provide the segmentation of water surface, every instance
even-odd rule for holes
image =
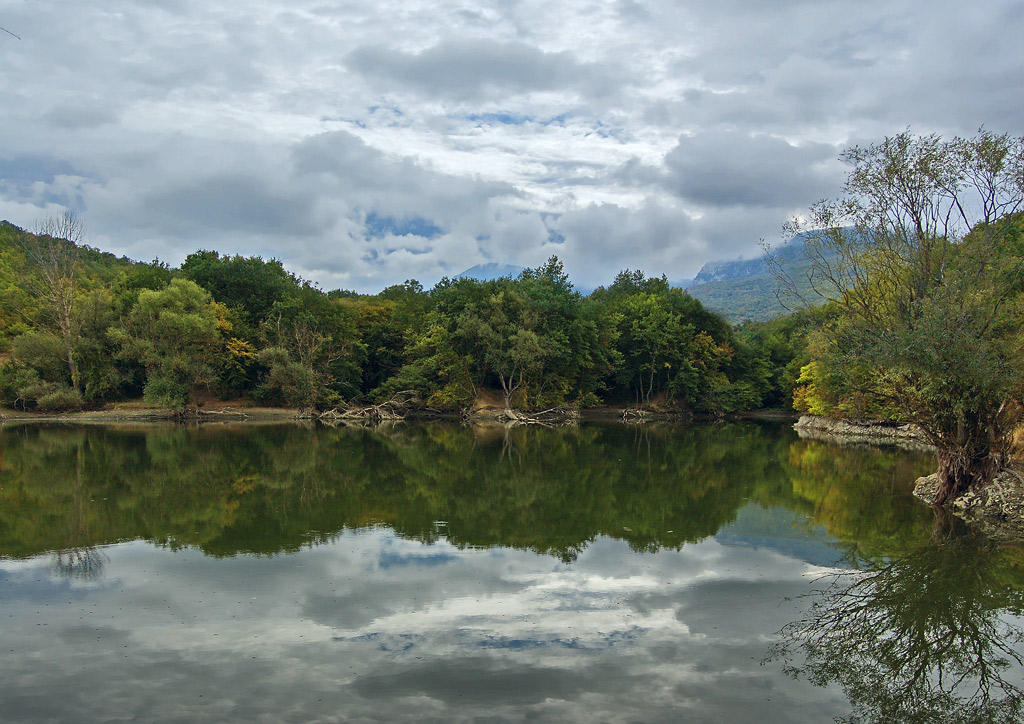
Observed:
[[[1016,721],[1023,556],[1018,549],[995,546],[911,499],[912,480],[934,466],[929,456],[802,442],[782,425],[738,423],[701,426],[586,425],[559,429],[474,430],[452,425],[401,426],[377,431],[286,426],[18,427],[0,430],[0,660],[6,683],[0,692],[0,718],[11,722],[154,721],[163,722],[578,722],[824,722],[853,715],[871,720],[922,721]]]

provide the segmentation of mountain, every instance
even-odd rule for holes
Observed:
[[[479,281],[489,281],[505,277],[509,277],[513,278],[517,277],[525,268],[513,265],[493,263],[478,264],[455,275],[455,278],[468,278],[475,279]]]
[[[679,285],[710,309],[721,314],[734,321],[755,320],[765,320],[791,312],[777,298],[779,283],[762,255],[753,259],[707,262],[688,286]],[[773,252],[785,272],[798,283],[803,293],[809,292],[800,281],[806,279],[810,264],[805,252],[805,236],[797,235]]]
[[[732,261],[714,261],[706,263],[697,274],[690,286],[714,282],[729,281],[771,275],[771,271],[763,254],[751,259],[743,259]],[[805,235],[796,235],[779,248],[772,250],[773,255],[786,266],[799,265],[806,261],[805,248]]]
[[[735,322],[750,320],[766,320],[791,312],[777,298],[778,282],[763,255],[754,258],[725,261],[712,261],[705,264],[694,278],[670,281],[671,286],[685,289],[708,308]],[[805,280],[810,267],[805,251],[806,236],[800,233],[771,251],[791,279],[796,280],[801,293],[807,294],[810,288]],[[471,278],[484,281],[505,277],[517,277],[524,269],[518,266],[495,263],[489,263],[474,266],[458,274],[456,278]],[[585,296],[594,290],[576,287],[578,291]]]

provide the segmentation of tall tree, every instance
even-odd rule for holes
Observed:
[[[820,201],[794,230],[809,228],[807,246],[812,262],[811,283],[839,312],[827,328],[818,354],[851,391],[898,419],[919,424],[937,449],[942,484],[936,502],[940,504],[990,480],[1005,463],[1009,435],[1019,418],[1024,372],[1019,362],[1024,336],[1024,312],[1021,299],[1024,244],[1024,138],[981,131],[975,137],[950,139],[902,133],[874,145],[849,149],[841,157],[850,167],[843,199]]]
[[[36,272],[35,278],[28,281],[41,299],[46,301],[49,313],[63,343],[67,365],[73,388],[80,390],[80,377],[74,354],[74,306],[80,261],[79,244],[84,240],[84,224],[74,211],[66,211],[60,214],[52,214],[38,221],[34,235],[24,235],[24,249],[27,260]]]

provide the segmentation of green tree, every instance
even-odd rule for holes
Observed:
[[[834,303],[838,316],[826,326],[817,357],[850,392],[864,397],[867,410],[881,410],[901,420],[919,424],[938,450],[940,489],[936,502],[941,504],[973,486],[985,484],[1005,463],[1009,435],[1019,418],[1024,369],[1019,363],[1024,336],[1021,265],[1024,254],[1021,211],[1024,200],[1024,139],[982,131],[972,138],[943,139],[904,132],[872,146],[848,149],[841,158],[851,166],[843,198],[818,202],[803,225],[811,228],[806,243],[813,262],[812,283],[820,295]]]
[[[483,282],[471,279],[443,279],[430,293],[433,311],[420,318],[420,330],[408,347],[408,360],[401,370],[381,387],[381,392],[415,388],[435,404],[447,407],[470,405],[480,389],[500,389],[506,406],[533,409],[569,404],[592,404],[597,401],[596,394],[617,358],[614,346],[617,330],[594,304],[586,303],[572,287],[560,261],[553,256],[544,265],[524,271],[516,280],[505,278]]]
[[[379,388],[399,371],[410,359],[409,353],[419,334],[423,332],[427,316],[432,306],[431,297],[416,280],[407,280],[404,284],[389,286],[374,296],[357,296],[352,298],[336,295],[343,308],[347,308],[353,316],[359,340],[366,348],[366,359],[362,372],[362,393],[371,393]]]
[[[610,287],[597,290],[592,296],[602,310],[600,314],[616,323],[618,328],[613,378],[613,395],[633,397],[640,405],[650,404],[655,399],[701,411],[718,412],[757,407],[767,386],[767,369],[750,348],[738,340],[728,322],[704,308],[702,304],[683,290],[670,287],[666,278],[646,278],[643,272],[626,270],[619,273]]]
[[[324,406],[359,394],[361,373],[360,363],[365,355],[365,347],[358,339],[350,309],[310,285],[303,285],[293,296],[274,305],[261,327],[264,346],[257,357],[267,370],[257,390],[258,395],[264,399],[307,408]]]
[[[121,327],[110,329],[111,339],[119,344],[123,357],[141,362],[146,369],[145,398],[152,403],[169,407],[184,407],[198,387],[209,384],[213,377],[211,362],[223,344],[221,334],[224,309],[212,301],[209,293],[193,282],[185,279],[174,279],[162,290],[143,290]]]
[[[254,330],[271,315],[274,305],[295,294],[302,285],[301,280],[285,270],[281,262],[275,259],[267,261],[260,257],[222,256],[217,252],[201,250],[189,255],[182,264],[180,273],[208,291],[215,300],[236,311],[248,329]]]
[[[744,322],[737,330],[737,335],[765,365],[767,374],[767,383],[762,404],[770,408],[787,408],[792,406],[794,401],[794,391],[802,374],[802,368],[811,362],[808,350],[808,336],[825,318],[825,308],[812,308],[769,320]]]

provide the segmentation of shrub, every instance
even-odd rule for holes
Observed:
[[[76,410],[81,409],[84,403],[82,396],[77,390],[69,387],[61,387],[38,398],[37,405],[40,410],[49,411],[59,411]]]

